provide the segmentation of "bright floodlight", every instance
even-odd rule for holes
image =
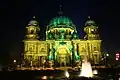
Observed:
[[[109,56],[109,54],[106,54],[106,56]]]
[[[16,60],[13,60],[14,63],[16,63]]]
[[[65,75],[68,79],[69,77],[69,72],[67,71],[65,71]]]

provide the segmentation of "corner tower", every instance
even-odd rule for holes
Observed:
[[[40,30],[39,25],[39,23],[35,20],[31,20],[26,27],[26,33],[24,41],[24,59],[25,65],[31,65],[29,64],[34,65],[38,64],[36,63],[37,61],[37,57],[38,47],[39,39],[38,41],[39,35],[38,34]],[[32,64],[33,63],[35,64]]]
[[[84,30],[86,33],[85,37],[84,37],[86,40],[88,44],[89,50],[88,54],[89,52],[89,55],[90,61],[91,59],[94,65],[96,64],[100,64],[99,63],[102,57],[101,50],[101,42],[98,32],[98,27],[96,23],[94,22],[96,21],[91,20],[89,16],[88,19],[85,24]]]
[[[96,21],[91,20],[89,16],[88,19],[85,24],[84,30],[86,33],[86,34],[84,38],[88,40],[96,40],[100,39],[99,36],[98,31],[98,27],[95,22]]]

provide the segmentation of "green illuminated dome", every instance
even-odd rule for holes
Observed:
[[[64,16],[60,16],[60,17],[53,18],[50,22],[49,26],[52,27],[56,27],[60,25],[66,25],[66,27],[74,27],[73,23],[72,22],[69,18]]]

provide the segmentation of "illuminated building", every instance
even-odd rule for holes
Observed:
[[[80,39],[76,29],[76,27],[68,17],[62,16],[58,16],[54,18],[53,18],[47,26],[46,29],[46,36],[45,40],[39,40],[39,34],[38,36],[40,29],[39,24],[40,23],[35,20],[30,21],[26,28],[26,33],[24,41],[24,60],[25,64],[32,64],[32,66],[40,66],[44,65],[45,62],[50,62],[55,66],[72,66],[79,62],[83,62],[82,61],[84,58],[84,54],[87,54],[88,60],[93,64],[99,64],[100,61],[102,57],[101,50],[101,41],[99,37],[98,31],[98,27],[94,21],[89,18],[85,23],[85,25],[84,30],[86,34],[84,38],[85,39]],[[41,33],[40,35],[42,35]]]

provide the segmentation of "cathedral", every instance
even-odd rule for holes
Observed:
[[[80,38],[76,29],[76,27],[73,23],[68,17],[62,16],[58,16],[54,18],[50,21],[50,23],[46,26],[46,30],[45,34],[46,34],[45,40],[39,40],[39,32],[42,31],[39,26],[39,22],[35,20],[36,19],[30,21],[26,27],[25,39],[23,40],[24,44],[24,62],[26,65],[37,66],[41,66],[51,64],[56,67],[65,66],[76,66],[77,63],[80,63],[80,65],[83,60],[84,62],[84,55],[87,55],[87,59],[91,62],[92,65],[98,65],[102,57],[101,48],[101,42],[98,31],[98,27],[95,21],[91,20],[89,16],[88,20],[85,22],[84,29],[85,34],[84,39],[80,39]]]

